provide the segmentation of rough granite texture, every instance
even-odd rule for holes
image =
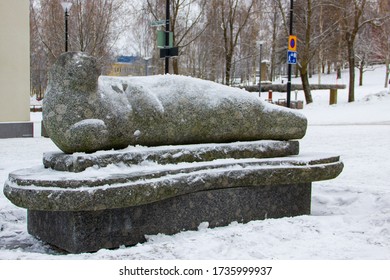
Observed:
[[[283,140],[300,139],[305,135],[307,124],[306,118],[295,111],[262,102],[258,97],[245,91],[194,78],[170,75],[147,77],[100,77],[95,58],[79,52],[69,52],[61,55],[53,66],[49,74],[49,81],[43,104],[43,120],[47,133],[56,145],[65,153],[84,152],[94,152],[100,150],[119,149],[138,144],[148,146],[208,143],[224,143],[238,141],[269,140]]]
[[[223,164],[209,163],[194,163],[181,168],[172,168],[172,166],[162,167],[158,170],[131,172],[131,168],[127,173],[102,176],[83,177],[83,179],[77,179],[67,178],[66,172],[59,172],[56,180],[43,179],[39,169],[27,169],[16,171],[10,174],[9,179],[5,184],[4,193],[15,205],[32,210],[59,211],[90,211],[137,206],[152,203],[170,198],[203,191],[210,191],[216,189],[236,188],[241,186],[254,187],[272,185],[310,183],[314,181],[328,180],[337,177],[343,168],[343,164],[339,161],[339,157],[310,158],[302,159],[290,157],[270,160],[264,159],[251,159]]]
[[[285,157],[299,154],[299,141],[262,141],[244,142],[240,142],[225,144],[189,145],[174,146],[144,147],[130,147],[124,150],[99,152],[91,154],[79,153],[70,154],[58,153],[45,153],[43,157],[43,163],[46,168],[50,168],[58,171],[81,172],[90,167],[99,168],[105,167],[111,164],[131,166],[141,164],[144,162],[151,161],[161,164],[174,164],[186,162],[201,162],[222,159],[264,158]]]
[[[124,208],[95,211],[42,211],[28,210],[28,232],[33,235],[57,247],[72,253],[76,253],[96,251],[103,248],[116,248],[122,245],[133,245],[146,241],[145,235],[154,235],[159,233],[172,234],[185,230],[196,230],[201,222],[208,222],[210,227],[225,226],[234,221],[244,223],[254,220],[260,220],[268,218],[278,218],[287,216],[310,215],[311,183],[302,184],[272,185],[231,188],[198,192],[172,198],[145,205]]]

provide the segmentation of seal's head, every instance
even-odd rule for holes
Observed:
[[[95,90],[97,86],[97,81],[100,74],[100,70],[97,64],[96,58],[90,56],[85,53],[77,52],[68,52],[62,54],[57,60],[51,69],[50,74],[50,81],[56,85],[57,89],[59,84],[61,87],[70,91],[85,92],[90,92]]]

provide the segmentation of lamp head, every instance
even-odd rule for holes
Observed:
[[[71,8],[72,4],[73,3],[64,1],[62,2],[61,3],[62,8],[63,6],[64,12],[68,12]]]

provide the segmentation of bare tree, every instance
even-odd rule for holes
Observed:
[[[200,26],[202,21],[205,9],[206,4],[206,0],[174,0],[173,3],[172,30],[174,34],[174,45],[178,46],[181,51],[184,52],[186,48],[196,40],[198,39],[200,35],[204,32],[208,25],[204,23]],[[179,74],[179,69],[178,58],[173,58],[173,69],[175,74]]]
[[[375,37],[380,36],[381,30],[376,28],[375,26],[370,25],[366,25],[360,33],[356,40],[355,54],[356,62],[356,66],[359,71],[359,86],[363,85],[364,72],[371,70],[373,70],[372,65],[379,61],[376,55],[377,45],[377,40],[375,40]],[[367,38],[371,38],[371,40],[367,40]]]
[[[372,27],[372,33],[374,34],[373,39],[375,43],[374,48],[374,58],[380,62],[384,62],[386,67],[385,76],[385,80],[384,84],[385,88],[389,87],[390,79],[390,21],[389,17],[390,9],[390,2],[387,0],[379,0],[379,4],[378,9],[374,11],[377,14],[383,16],[387,16],[384,22],[380,26],[376,26]]]
[[[282,52],[284,55],[285,47],[285,42],[280,42],[282,41],[277,39],[285,36],[280,34],[285,30],[283,29],[282,16],[285,15],[281,13],[279,8],[280,2],[272,0],[269,6],[271,9],[269,13],[269,19],[272,25],[271,30],[271,55],[270,76],[271,80],[274,80],[277,66],[278,63],[277,58],[281,56]]]
[[[103,0],[99,1],[87,0],[72,0],[72,6],[69,12],[69,43],[70,45],[69,50],[86,52],[97,57],[102,61],[108,59],[112,48],[122,33],[128,26],[121,21],[120,25],[118,21],[126,15],[128,11],[128,7],[125,0]],[[39,38],[51,60],[52,61],[60,54],[64,51],[64,12],[59,1],[47,0],[31,0],[33,4],[31,15],[33,24],[36,28],[33,35]]]
[[[255,2],[254,0],[249,1],[239,0],[228,0],[226,1],[210,1],[216,7],[218,12],[220,16],[217,18],[220,20],[223,37],[223,45],[225,64],[225,82],[228,86],[231,82],[231,77],[232,65],[233,59],[240,35],[248,24],[250,16],[252,15],[253,9]]]
[[[299,69],[304,90],[305,98],[307,104],[312,103],[313,101],[311,93],[310,88],[308,73],[308,67],[310,62],[314,55],[312,37],[313,19],[313,15],[314,11],[312,5],[312,1],[310,0],[299,2],[300,5],[297,5],[296,13],[299,20],[297,25],[301,25],[301,28],[295,28],[304,32],[299,34],[298,38],[302,38],[300,40],[302,47],[299,48]]]
[[[34,0],[36,1],[31,1],[30,10],[31,23],[34,28],[32,31],[31,37],[35,39],[39,38],[40,42],[46,53],[48,57],[48,63],[52,62],[56,57],[64,51],[64,13],[61,6],[59,2],[47,0]]]
[[[296,21],[298,38],[301,38],[298,46],[299,50],[299,61],[298,70],[299,70],[305,95],[306,103],[308,104],[313,102],[309,82],[309,66],[313,60],[318,55],[322,55],[322,51],[324,48],[324,42],[328,40],[330,36],[336,29],[338,25],[337,20],[333,16],[327,17],[327,21],[321,21],[322,17],[323,8],[331,9],[333,8],[328,6],[322,1],[304,0],[306,1],[300,1],[296,8]],[[321,68],[321,60],[317,62]]]
[[[380,57],[382,57],[385,63],[386,68],[385,79],[385,88],[389,87],[390,81],[390,29],[389,25],[383,25],[382,28],[383,28],[381,34],[380,47],[377,50],[379,51]]]
[[[73,26],[75,32],[72,33],[71,40],[73,45],[73,49],[78,51],[87,52],[99,58],[109,57],[111,49],[123,32],[123,29],[129,27],[121,23],[119,26],[118,21],[122,18],[126,11],[126,7],[123,0],[105,0],[101,1],[85,0],[74,0],[73,2],[72,11],[73,19],[75,19]]]
[[[35,97],[39,99],[43,98],[44,93],[47,83],[47,77],[46,73],[47,65],[47,56],[41,42],[40,38],[37,36],[39,27],[34,20],[36,18],[33,0],[30,4],[30,59],[30,86],[31,94],[37,96]]]
[[[389,15],[381,16],[383,15],[370,15],[368,11],[374,7],[371,6],[379,4],[365,0],[338,0],[336,5],[340,5],[342,22],[342,32],[344,35],[344,39],[346,43],[348,59],[349,71],[349,85],[348,102],[353,102],[355,99],[355,76],[356,50],[355,45],[358,35],[366,24],[373,24],[378,25],[382,23]]]
[[[204,69],[203,74],[203,78],[211,80],[220,82],[224,80],[224,70],[223,53],[224,53],[222,41],[223,41],[220,24],[220,20],[218,20],[219,13],[218,10],[219,1],[211,1],[207,3],[205,15],[207,23],[207,28],[205,32],[200,36],[198,43],[199,55],[202,59],[202,64]]]

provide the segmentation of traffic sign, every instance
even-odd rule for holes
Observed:
[[[166,32],[162,30],[158,30],[157,33],[157,47],[160,48],[172,48],[173,46],[173,32],[169,32]],[[166,42],[166,34],[168,33],[169,35],[169,44],[167,47]]]
[[[288,46],[288,50],[291,51],[296,52],[297,50],[297,37],[294,35],[290,35],[289,38]]]
[[[288,64],[297,64],[297,52],[293,51],[291,51],[289,50],[287,54],[288,60]]]
[[[170,48],[160,49],[160,58],[171,57],[179,56],[178,55],[178,47],[172,47],[174,48]]]
[[[162,26],[166,24],[167,22],[167,20],[157,20],[159,21],[154,21],[149,24],[153,27]]]

